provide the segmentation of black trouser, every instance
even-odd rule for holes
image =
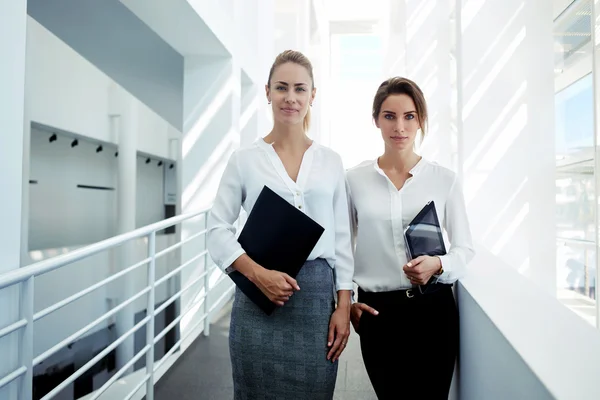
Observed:
[[[366,369],[379,400],[396,399],[408,399],[447,400],[451,383],[459,342],[459,327],[458,312],[450,285],[443,285],[438,291],[418,296],[418,289],[414,289],[409,292],[402,290],[387,292],[364,292],[359,288],[358,301],[369,305],[379,311],[379,315],[375,316],[363,311],[359,324],[359,330],[362,354]]]

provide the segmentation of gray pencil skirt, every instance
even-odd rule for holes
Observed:
[[[296,278],[301,290],[295,293],[285,305],[276,309],[270,317],[265,314],[237,288],[231,316],[229,344],[233,376],[235,400],[279,400],[308,399],[313,400],[332,399],[337,375],[338,364],[327,360],[327,340],[329,321],[334,309],[334,289],[333,270],[324,259],[306,262]]]

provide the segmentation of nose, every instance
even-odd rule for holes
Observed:
[[[398,119],[397,122],[395,131],[396,130],[398,132],[404,132],[404,121],[402,119]]]
[[[288,91],[285,98],[285,102],[288,103],[294,103],[296,102],[294,93],[292,92],[294,91]]]

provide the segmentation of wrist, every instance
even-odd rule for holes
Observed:
[[[338,300],[337,303],[337,308],[345,309],[349,311],[352,305],[351,296],[351,291],[347,290],[339,290],[337,293]]]
[[[438,276],[442,274],[444,272],[443,269],[443,265],[440,257],[436,256],[437,257],[434,257],[436,261],[436,269],[434,273],[434,275]]]
[[[259,282],[262,275],[265,271],[265,268],[260,265],[255,263],[251,269],[251,271],[248,275],[247,277],[252,283],[256,284]]]

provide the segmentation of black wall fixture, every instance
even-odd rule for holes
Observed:
[[[101,145],[96,149],[96,153],[98,153],[102,151],[103,151],[103,146]]]
[[[159,167],[163,165],[163,161],[159,161],[158,164]]]
[[[149,158],[148,157],[145,163],[148,164],[151,162],[151,159]]]
[[[52,134],[49,139],[50,144],[51,143],[57,140],[57,136],[56,134]]]
[[[75,139],[71,144],[71,146],[72,148],[77,146],[79,144],[77,139]]]

